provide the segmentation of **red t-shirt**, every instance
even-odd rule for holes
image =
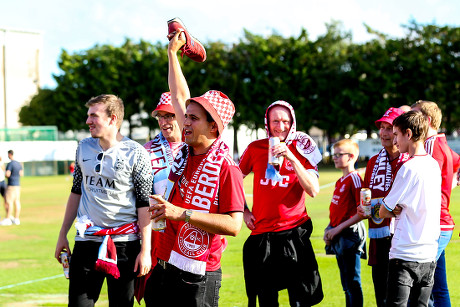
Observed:
[[[344,177],[341,177],[336,183],[335,188],[329,209],[330,213],[330,226],[335,227],[354,216],[357,212],[356,208],[360,203],[360,192],[362,185],[362,180],[360,176],[357,171],[353,171]]]
[[[449,212],[449,208],[452,186],[453,177],[458,169],[460,162],[459,155],[452,151],[450,147],[448,146],[446,138],[444,134],[439,134],[428,138],[425,142],[425,149],[438,163],[440,167],[442,179],[441,192],[441,218],[440,222],[442,231],[449,231],[454,229],[454,222],[452,217]]]
[[[211,205],[210,213],[219,213],[223,214],[233,212],[244,212],[244,200],[243,177],[239,168],[230,158],[224,160],[220,171],[218,199],[218,206]],[[179,221],[175,221],[167,220],[167,226],[164,233],[160,237],[157,245],[157,258],[168,261],[175,242],[175,239],[178,232]],[[221,235],[214,235],[210,247],[210,253],[207,260],[206,271],[214,271],[220,268],[220,261],[223,250],[223,244]],[[198,155],[196,156],[189,156],[185,170],[184,175],[187,180],[191,179],[194,170],[198,167],[205,155]],[[181,207],[184,202],[179,189],[174,189],[171,203],[177,206]]]
[[[239,165],[243,175],[247,175],[251,172],[254,172],[253,191],[254,192],[252,212],[255,218],[255,228],[251,234],[255,235],[268,232],[277,232],[294,228],[300,225],[309,219],[305,205],[305,192],[301,186],[298,178],[291,163],[285,158],[280,169],[280,174],[284,179],[280,182],[275,182],[265,177],[265,172],[267,168],[268,158],[268,138],[251,142],[248,147],[242,155]],[[307,170],[312,171],[317,175],[317,168],[312,166],[307,159],[298,153],[294,145],[290,144],[288,147]]]

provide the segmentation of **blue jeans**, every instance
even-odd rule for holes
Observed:
[[[360,273],[361,265],[360,258],[361,260],[361,253],[355,250],[356,251],[347,251],[340,255],[336,255],[337,262],[340,270],[340,275],[343,291],[344,289],[346,300],[346,306],[348,307],[363,306],[363,295],[361,285]]]
[[[432,289],[434,280],[434,273],[436,265],[436,262],[419,263],[418,262],[406,261],[399,259],[390,259],[389,266],[387,298],[387,306],[407,306],[408,301],[410,306],[427,306]]]
[[[450,297],[447,282],[446,270],[445,253],[445,249],[452,237],[454,231],[441,231],[440,238],[439,236],[438,243],[437,264],[434,277],[434,283],[432,293],[429,304],[430,307],[434,306],[449,307],[451,306]]]
[[[154,268],[146,284],[144,298],[147,306],[179,306],[202,307],[218,307],[219,291],[221,286],[222,272],[220,268],[215,271],[207,271],[204,276],[199,275],[183,271],[170,264],[166,264],[165,269],[158,263]]]
[[[336,255],[337,262],[339,267],[342,286],[345,294],[346,302],[346,307],[359,307],[363,306],[363,293],[362,291],[360,274],[361,268],[361,262],[360,260],[363,252],[362,247],[366,236],[360,236],[356,226],[354,229],[350,228],[343,230],[333,241],[330,246],[333,251]]]

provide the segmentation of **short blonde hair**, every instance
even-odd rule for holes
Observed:
[[[92,97],[85,105],[88,108],[96,104],[100,103],[106,105],[106,112],[109,118],[113,115],[117,115],[117,128],[120,129],[123,121],[124,115],[124,105],[122,99],[114,95],[110,94],[103,94],[96,97]]]
[[[342,139],[333,144],[333,148],[335,149],[339,147],[345,148],[345,149],[348,153],[353,154],[353,159],[356,161],[359,155],[359,146],[356,142],[351,139]]]
[[[424,116],[427,116],[431,118],[431,121],[430,126],[434,129],[438,130],[440,127],[442,119],[442,112],[441,110],[435,102],[429,101],[420,100],[418,101],[412,105],[412,108],[416,108],[420,109],[420,110]]]

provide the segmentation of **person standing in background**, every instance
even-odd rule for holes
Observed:
[[[8,157],[10,160],[6,168],[5,176],[8,178],[8,182],[5,194],[5,199],[6,215],[5,219],[0,222],[0,225],[4,226],[15,225],[20,225],[20,220],[19,218],[21,209],[20,196],[20,177],[23,176],[23,169],[22,165],[18,161],[14,160],[14,154],[13,150],[8,150]],[[14,210],[14,217],[13,214],[13,208]]]
[[[413,110],[417,110],[422,112],[429,122],[427,138],[425,142],[425,151],[429,154],[437,161],[441,170],[442,181],[441,190],[442,200],[441,198],[440,234],[438,242],[438,250],[436,258],[437,262],[432,293],[430,300],[429,306],[436,306],[447,307],[451,306],[449,291],[447,281],[445,254],[445,250],[453,234],[453,230],[455,224],[449,210],[450,200],[454,177],[456,179],[460,161],[459,155],[452,150],[447,143],[446,135],[442,133],[438,133],[442,119],[442,112],[435,102],[419,100],[411,106]]]
[[[365,258],[366,229],[361,217],[357,213],[357,208],[360,204],[360,193],[363,182],[358,172],[354,167],[359,155],[359,147],[357,143],[350,139],[341,139],[333,145],[333,159],[336,168],[342,170],[343,176],[337,180],[329,209],[330,222],[325,231],[323,240],[326,242],[326,254],[335,254],[340,272],[340,277],[345,296],[346,306],[353,307],[363,306],[363,293],[361,283],[361,258]]]
[[[253,183],[254,193],[252,211],[247,205],[244,212],[244,222],[252,232],[243,246],[243,267],[249,306],[256,306],[257,296],[260,306],[278,306],[278,292],[283,289],[288,289],[290,306],[310,306],[319,303],[323,298],[322,285],[317,263],[310,238],[314,227],[305,205],[306,194],[314,198],[319,192],[319,177],[317,165],[322,157],[313,139],[305,133],[296,130],[296,122],[294,108],[286,101],[279,100],[274,102],[266,109],[265,126],[267,137],[250,143],[241,158],[239,165],[244,176],[254,173]],[[277,165],[269,164],[269,154],[279,159]],[[273,136],[279,138],[279,144],[270,147],[270,140]]]
[[[6,182],[5,184],[5,166],[1,156],[0,157],[0,193],[2,197],[4,200],[4,206],[6,205],[5,202]],[[5,208],[6,210],[6,207]]]
[[[367,164],[364,179],[363,187],[371,189],[371,216],[366,216],[361,206],[357,208],[357,213],[363,218],[368,219],[369,231],[369,251],[368,264],[372,269],[372,276],[377,307],[386,307],[386,301],[387,279],[388,274],[389,254],[393,229],[392,218],[383,218],[379,216],[379,209],[382,203],[383,197],[387,195],[390,189],[397,167],[410,157],[407,153],[400,154],[399,150],[394,143],[393,124],[393,120],[405,112],[400,108],[390,107],[383,115],[380,119],[376,120],[375,124],[379,130],[380,141],[383,148],[375,156],[371,157]]]

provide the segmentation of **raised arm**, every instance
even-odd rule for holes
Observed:
[[[168,69],[168,82],[171,94],[172,103],[174,108],[177,121],[181,130],[182,130],[184,126],[186,105],[185,107],[186,100],[190,98],[190,91],[186,80],[181,68],[177,54],[179,50],[185,43],[185,35],[181,32],[175,32],[172,37],[168,37],[170,41],[168,48],[168,58],[169,62]]]

